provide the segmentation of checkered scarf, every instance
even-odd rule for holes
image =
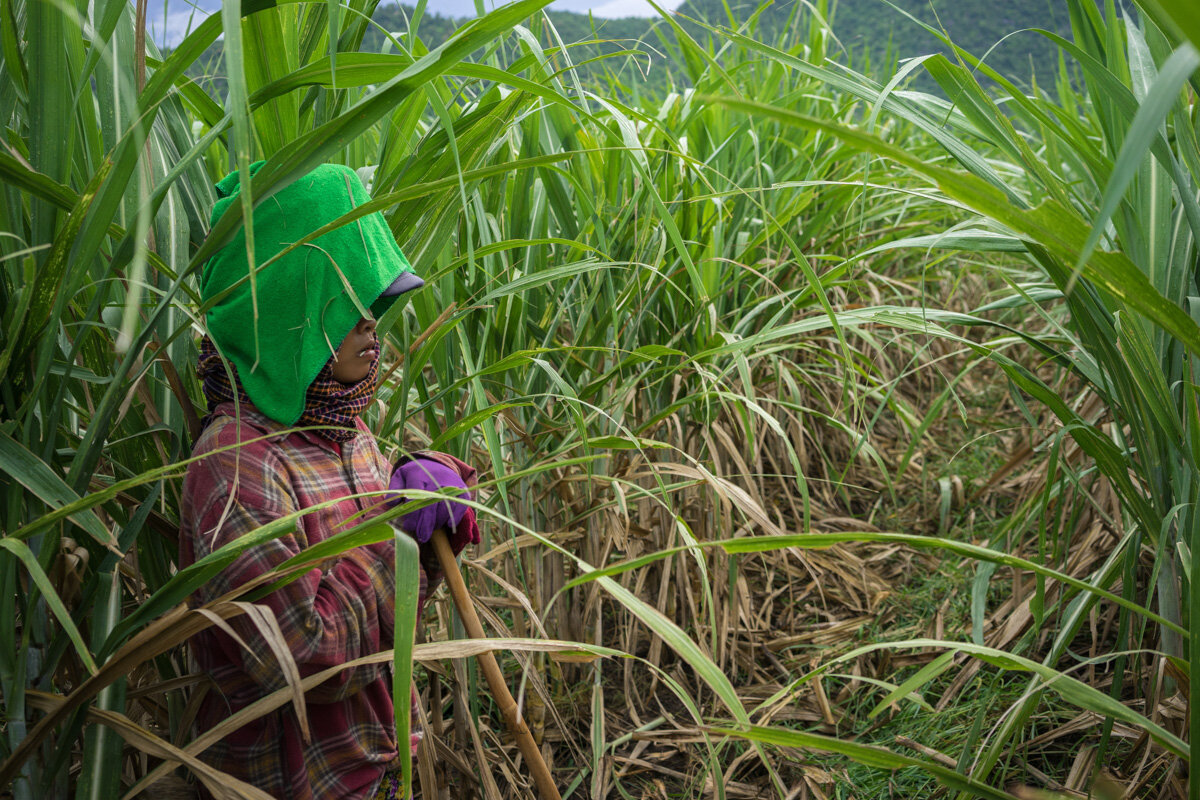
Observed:
[[[358,432],[353,421],[369,404],[374,392],[378,375],[378,357],[373,363],[367,376],[355,384],[344,384],[332,378],[332,356],[306,390],[304,410],[295,426],[336,426],[318,431],[322,436],[332,441],[341,443],[352,439]],[[205,335],[200,344],[200,353],[197,370],[203,384],[203,390],[209,411],[203,421],[204,427],[211,421],[215,408],[221,403],[236,400],[243,403],[252,403],[237,377],[236,369],[231,362],[223,362],[211,339]]]

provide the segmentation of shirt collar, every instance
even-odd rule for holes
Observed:
[[[246,401],[236,405],[231,401],[227,401],[218,405],[213,413],[237,418],[240,414],[241,419],[266,433],[270,433],[288,430],[288,427],[268,417],[259,410],[254,404]],[[288,436],[298,436],[330,453],[340,457],[344,446],[338,447],[335,443],[321,435],[319,431],[310,429],[292,431]],[[356,419],[356,427],[360,427]]]

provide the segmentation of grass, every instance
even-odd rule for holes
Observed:
[[[816,728],[863,742],[905,751],[901,738],[957,759],[977,723],[986,731],[996,724],[1004,710],[1019,700],[1024,687],[1019,681],[987,670],[958,692],[953,703],[931,716],[910,700],[903,700],[872,716],[887,690],[843,678],[827,680],[825,691],[833,699],[845,690],[845,700],[835,703],[836,725]],[[976,447],[980,432],[1017,427],[1020,417],[994,382],[987,391],[962,392],[963,407],[938,423],[930,435],[930,457],[923,462],[917,502],[879,508],[874,521],[888,529],[939,531],[940,523],[940,479],[956,477],[967,487],[982,487],[1003,464],[1006,447]],[[790,650],[797,662],[822,660],[862,644],[889,639],[904,639],[929,634],[950,639],[970,639],[973,587],[979,566],[968,561],[919,555],[907,565],[905,576],[854,639],[834,650],[812,646]],[[819,769],[829,777],[823,784],[828,797],[846,800],[855,797],[925,797],[938,793],[938,782],[917,766],[886,772],[828,756],[813,754],[796,757],[794,767],[802,777],[806,767]],[[1010,513],[1014,500],[1011,492],[997,490],[974,496],[969,503],[955,505],[949,514],[946,534],[965,541],[985,541]],[[932,659],[929,655],[910,665],[889,667],[877,661],[859,665],[865,674],[899,685]],[[924,702],[935,703],[952,686],[956,670],[947,671],[919,690]],[[1011,587],[997,579],[987,585],[987,609],[997,609],[1010,595]],[[1049,727],[1069,716],[1067,705],[1059,703],[1041,711]],[[970,302],[970,296],[957,298],[952,293],[944,300],[955,303]],[[960,359],[946,364],[950,373],[957,371]],[[1047,769],[1052,775],[1064,766],[1060,761]],[[1029,774],[1018,766],[1012,773],[1016,776]]]

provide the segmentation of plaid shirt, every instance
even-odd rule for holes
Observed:
[[[343,528],[351,517],[379,501],[350,495],[387,489],[390,469],[362,420],[354,420],[363,433],[339,445],[309,431],[294,432],[214,454],[191,465],[184,482],[181,512],[180,565],[186,566],[273,519],[329,500],[346,499],[300,518],[296,531],[246,551],[196,595],[196,601],[207,602],[241,585]],[[389,675],[385,666],[362,666],[342,672],[306,694],[311,741],[304,742],[293,707],[289,704],[240,728],[201,755],[211,764],[278,797],[293,800],[359,800],[368,796],[397,752]],[[392,647],[394,604],[394,553],[391,541],[351,550],[323,569],[316,568],[258,602],[271,608],[302,676]],[[262,635],[245,614],[228,621],[252,653],[219,628],[210,628],[192,640],[192,652],[200,667],[213,678],[218,689],[205,694],[197,719],[202,731],[287,683]],[[286,429],[245,403],[238,420],[232,402],[219,405],[194,450],[194,456]],[[433,569],[422,566],[420,602],[424,603]]]

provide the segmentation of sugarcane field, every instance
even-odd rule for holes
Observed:
[[[1187,0],[0,0],[0,800],[1200,800],[1198,636],[1200,548],[1200,2]]]

